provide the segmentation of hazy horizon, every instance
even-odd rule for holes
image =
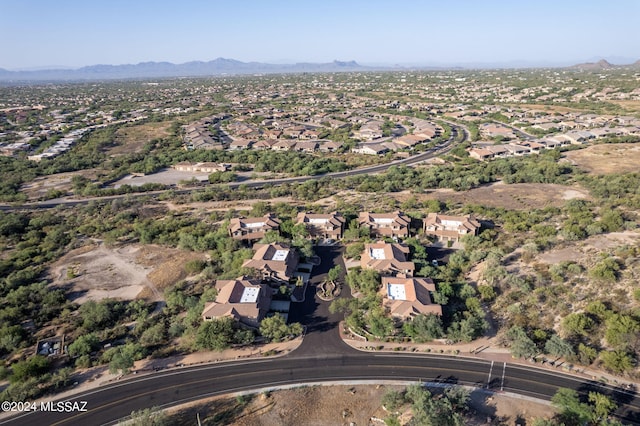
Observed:
[[[6,4],[0,19],[0,37],[11,41],[3,46],[0,67],[10,70],[57,68],[77,68],[100,64],[119,65],[146,62],[169,62],[177,64],[194,61],[208,61],[221,57],[247,62],[282,63],[348,61],[353,60],[363,65],[394,66],[455,66],[469,64],[494,64],[525,63],[529,66],[560,66],[603,59],[616,64],[626,64],[640,59],[640,49],[634,29],[636,17],[640,15],[640,1],[620,0],[613,5],[602,1],[556,1],[544,0],[529,4],[498,0],[490,3],[465,0],[442,2],[400,0],[392,3],[380,0],[340,2],[336,0],[299,2],[239,0],[230,4],[195,0],[183,2],[141,0],[136,2],[117,0],[101,3],[68,0],[54,3],[44,0],[26,0]]]

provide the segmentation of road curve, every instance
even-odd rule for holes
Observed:
[[[463,127],[452,125],[451,135],[449,139],[436,148],[408,158],[393,161],[388,163],[340,172],[335,172],[310,176],[304,176],[269,180],[234,182],[224,185],[230,188],[246,187],[251,188],[257,188],[295,183],[301,183],[312,180],[319,180],[325,178],[341,178],[359,175],[381,173],[394,166],[417,164],[449,152],[452,148],[456,139],[461,131],[462,137],[461,143],[467,139],[467,131]],[[54,208],[58,206],[69,206],[84,205],[94,202],[104,202],[134,197],[156,197],[166,192],[166,190],[117,195],[85,199],[65,199],[13,205],[5,204],[0,204],[0,211],[37,210]],[[184,194],[198,191],[203,189],[199,188],[172,189],[175,194]]]
[[[352,380],[377,382],[383,380],[453,383],[491,389],[495,391],[508,391],[548,399],[561,386],[584,391],[595,389],[611,393],[611,389],[570,376],[507,364],[475,359],[419,354],[352,353],[347,355],[340,354],[311,357],[298,357],[295,353],[275,359],[248,360],[185,368],[133,378],[74,396],[68,401],[86,401],[87,411],[70,413],[48,412],[33,412],[13,417],[0,423],[11,425],[27,425],[42,424],[65,425],[112,424],[127,416],[133,411],[155,406],[164,408],[216,395],[295,384],[318,382],[347,382]],[[617,414],[626,422],[640,424],[640,402],[636,396],[617,392],[615,397],[623,403]]]

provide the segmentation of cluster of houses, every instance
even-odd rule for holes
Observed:
[[[195,122],[185,126],[183,126],[184,132],[184,140],[185,148],[190,150],[195,149],[221,150],[225,147],[219,138],[215,138],[211,135],[210,126],[216,126],[221,121],[229,117],[225,113],[203,118]]]
[[[501,158],[533,154],[537,154],[546,149],[553,149],[571,145],[583,145],[599,138],[614,136],[636,135],[640,136],[640,127],[606,127],[586,130],[577,130],[533,140],[521,140],[508,143],[497,144],[493,144],[489,142],[483,142],[475,143],[473,147],[467,149],[471,157],[482,161],[497,158]]]
[[[64,138],[57,141],[51,146],[46,149],[41,153],[27,156],[27,158],[32,161],[38,162],[46,158],[52,158],[57,156],[67,151],[90,129],[87,128],[70,131]]]
[[[290,151],[305,152],[335,152],[343,146],[342,142],[319,138],[327,130],[349,129],[351,137],[360,142],[351,151],[356,153],[377,155],[392,151],[412,149],[417,145],[428,143],[443,132],[441,127],[429,121],[410,117],[381,115],[375,113],[372,117],[354,116],[345,117],[346,121],[338,120],[325,114],[320,114],[310,118],[305,122],[294,121],[291,117],[281,114],[276,116],[272,112],[268,118],[264,118],[259,125],[248,120],[251,116],[239,116],[238,118],[226,121],[224,126],[219,126],[220,121],[227,119],[229,115],[221,115],[205,118],[184,127],[185,134],[184,139],[186,149],[224,149],[232,151],[251,149],[258,150]],[[384,122],[383,118],[396,120],[399,127],[401,122],[411,120],[411,132],[400,136],[384,136]],[[216,138],[212,137],[210,130],[211,126],[215,126],[219,134]],[[352,126],[356,129],[351,131]]]
[[[230,220],[228,230],[230,237],[253,245],[254,255],[241,266],[259,271],[259,278],[240,277],[234,280],[217,280],[216,285],[218,295],[215,302],[211,302],[204,307],[202,318],[208,320],[228,316],[248,326],[256,327],[269,311],[273,293],[282,285],[291,283],[301,276],[298,270],[300,258],[295,248],[283,243],[256,243],[269,232],[279,232],[282,221],[271,213],[261,217],[235,218]],[[408,260],[409,248],[401,243],[376,242],[366,245],[361,257],[361,267],[378,271],[382,277],[382,293],[384,304],[393,316],[406,319],[422,313],[441,314],[441,307],[432,303],[430,295],[435,289],[433,282],[428,278],[414,278],[415,264]],[[423,220],[423,232],[428,236],[447,241],[458,241],[465,235],[477,235],[481,224],[472,216],[450,216],[432,213]],[[399,241],[409,236],[410,218],[400,211],[389,213],[361,212],[358,217],[358,224],[368,230],[373,239],[388,238]],[[339,240],[343,238],[346,220],[340,212],[321,214],[299,212],[294,223],[305,225],[310,239]]]

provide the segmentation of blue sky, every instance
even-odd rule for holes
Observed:
[[[430,65],[526,61],[535,64],[568,64],[605,57],[613,61],[640,59],[640,38],[638,34],[640,0],[553,0],[401,0],[391,1],[369,0],[227,0],[186,0],[178,1],[156,0],[0,0],[0,68],[17,69],[57,66],[77,67],[95,64],[118,64],[157,61],[180,63],[195,60],[207,61],[220,57],[249,61],[274,62],[326,62],[334,60],[354,60],[363,64],[415,64]]]

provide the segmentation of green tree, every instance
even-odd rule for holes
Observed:
[[[128,372],[134,366],[134,362],[141,359],[145,356],[144,348],[138,343],[129,342],[122,346],[119,346],[111,349],[112,353],[110,353],[109,371],[112,373],[119,373],[123,374]]]
[[[359,260],[364,250],[365,245],[364,242],[358,242],[347,245],[345,252],[346,259],[347,258]]]
[[[81,335],[73,342],[68,346],[68,354],[73,357],[76,357],[84,355],[88,355],[92,352],[98,349],[100,341],[97,336],[93,333],[88,333],[90,334]]]
[[[49,370],[51,363],[49,359],[40,355],[36,355],[26,360],[17,362],[12,365],[12,374],[10,378],[12,383],[23,382],[30,378],[35,378],[44,374]]]
[[[81,305],[78,310],[79,314],[82,319],[82,324],[83,328],[89,331],[96,331],[111,323],[113,319],[113,312],[109,305],[108,301],[97,302],[92,300],[89,300]]]
[[[616,348],[623,347],[634,347],[638,340],[638,333],[640,330],[640,323],[629,315],[619,314],[612,314],[605,322],[606,327],[605,338],[608,344]]]
[[[382,404],[385,409],[390,412],[394,412],[404,404],[404,396],[402,392],[395,390],[387,390],[383,396],[382,400]]]
[[[598,280],[609,282],[615,282],[618,278],[618,271],[620,270],[620,266],[617,260],[611,257],[605,257],[594,265],[589,271],[590,276]]]
[[[580,402],[578,393],[574,390],[566,388],[559,388],[551,399],[552,403],[559,411],[559,420],[567,425],[583,425],[588,423],[592,417],[592,410],[589,405]]]
[[[632,370],[634,365],[634,361],[631,355],[627,352],[623,350],[617,350],[613,351],[604,351],[600,353],[600,358],[604,367],[608,370],[612,372],[620,374]]]
[[[295,336],[301,334],[303,330],[301,324],[295,323],[287,325],[283,316],[279,314],[274,315],[274,316],[263,319],[260,325],[260,334],[272,341],[281,341],[289,336]]]
[[[539,351],[535,343],[530,339],[522,328],[518,326],[513,326],[507,333],[507,338],[511,340],[510,350],[513,356],[517,358],[530,358],[536,355]]]
[[[573,349],[571,345],[559,336],[557,334],[553,334],[549,340],[545,344],[545,352],[553,356],[562,357],[569,357],[574,355]]]
[[[562,322],[562,327],[568,335],[577,335],[586,336],[591,328],[593,327],[594,323],[592,319],[586,315],[582,313],[571,313],[564,318]]]
[[[216,350],[220,351],[229,347],[233,341],[234,332],[233,321],[230,317],[222,317],[210,321],[206,321],[201,324],[196,333],[196,344],[199,348]]]
[[[441,316],[433,314],[428,314],[426,315],[418,315],[411,320],[404,323],[403,328],[404,332],[416,343],[423,343],[444,337],[444,330]]]
[[[153,346],[161,344],[165,341],[165,335],[166,331],[165,326],[163,322],[160,322],[148,328],[141,334],[140,339],[140,343],[145,346]]]
[[[337,282],[340,277],[342,273],[342,268],[340,265],[336,265],[328,271],[327,276],[327,281],[335,283],[336,282]]]
[[[617,409],[617,406],[613,400],[605,395],[597,392],[589,392],[588,397],[589,402],[592,404],[593,408],[592,420],[597,423],[599,423],[603,420],[607,419],[609,415]]]
[[[385,315],[384,309],[380,306],[370,310],[366,316],[367,327],[371,333],[377,337],[382,338],[388,336],[393,332],[394,326],[393,320]]]

